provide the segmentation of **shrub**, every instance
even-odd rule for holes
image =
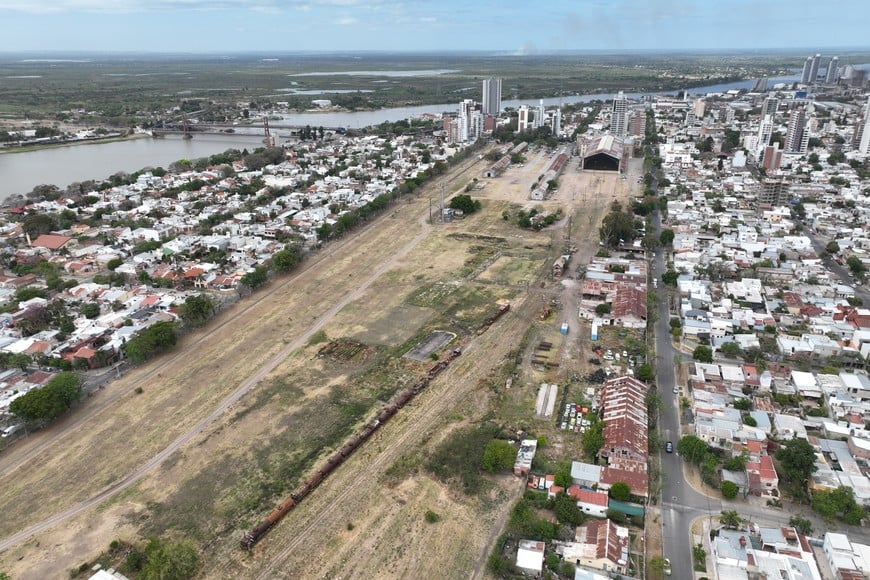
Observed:
[[[425,513],[425,521],[431,524],[437,523],[440,519],[440,516],[432,510],[427,510]]]

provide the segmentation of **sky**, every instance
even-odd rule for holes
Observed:
[[[332,51],[495,51],[519,54],[569,50],[726,49],[868,47],[867,25],[870,20],[870,3],[866,0],[839,0],[829,3],[806,0],[479,0],[0,0],[0,52],[36,51],[73,53],[82,51],[204,53]]]

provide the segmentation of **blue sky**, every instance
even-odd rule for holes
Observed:
[[[840,0],[830,3],[802,0],[542,0],[534,1],[496,0],[0,0],[0,51],[122,51],[227,53],[243,51],[277,52],[378,50],[398,51],[490,50],[512,52],[541,52],[571,49],[629,50],[638,49],[809,48],[868,46],[867,24],[870,20],[870,3],[866,0]]]

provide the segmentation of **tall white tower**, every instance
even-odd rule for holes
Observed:
[[[611,134],[618,137],[625,137],[627,129],[627,103],[623,91],[619,91],[613,102],[610,129]]]
[[[863,155],[870,155],[870,98],[868,98],[868,102],[865,108],[863,122],[862,120],[863,129],[860,141],[859,140],[858,151]]]
[[[755,146],[756,159],[761,159],[765,148],[769,145],[773,130],[774,123],[772,115],[766,115],[762,118]]]
[[[820,54],[816,54],[812,59],[810,71],[810,76],[809,83],[812,84],[816,83],[820,66],[821,56]]]

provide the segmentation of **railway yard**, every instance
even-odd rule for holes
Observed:
[[[575,272],[598,251],[598,228],[611,203],[639,192],[640,160],[630,160],[628,176],[577,171],[577,158],[571,157],[553,198],[542,202],[528,201],[530,186],[549,164],[552,152],[534,148],[522,166],[512,166],[499,178],[481,179],[487,160],[466,160],[445,177],[447,194],[462,192],[477,177],[470,195],[483,203],[481,211],[448,223],[430,223],[427,215],[439,192],[435,182],[353,235],[328,245],[291,276],[280,278],[184,340],[177,350],[110,383],[59,424],[34,434],[0,456],[0,508],[5,523],[0,540],[0,567],[16,578],[66,578],[83,563],[92,562],[116,538],[132,541],[158,534],[192,540],[200,550],[203,578],[456,578],[483,577],[488,554],[525,483],[510,475],[490,476],[483,494],[465,496],[458,485],[435,478],[421,466],[437,445],[461,429],[490,419],[506,429],[533,428],[545,433],[555,453],[579,447],[579,436],[550,420],[540,423],[532,417],[540,382],[564,383],[589,371],[589,326],[578,322]],[[239,542],[344,446],[424,378],[426,384],[367,436],[321,483],[244,551]],[[520,228],[510,216],[533,207],[565,216],[542,231]],[[552,279],[552,262],[570,247],[574,252],[563,279]],[[562,322],[570,323],[570,333],[559,333]],[[427,521],[426,512],[438,513],[437,521]],[[560,390],[557,415],[565,408]],[[403,356],[422,342],[412,357]]]

